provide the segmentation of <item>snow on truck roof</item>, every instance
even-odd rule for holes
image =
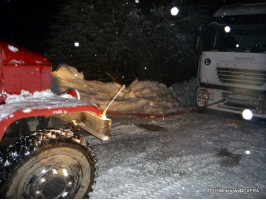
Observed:
[[[233,16],[236,15],[253,15],[262,14],[266,14],[266,3],[254,3],[250,4],[236,4],[222,7],[217,11],[214,13],[213,17]]]
[[[5,64],[10,65],[14,64],[33,65],[51,65],[50,61],[45,57],[39,54],[32,51],[28,50],[16,45],[8,43],[9,42],[0,41],[0,64]]]
[[[63,111],[65,107],[74,107],[86,105],[93,105],[80,100],[78,100],[70,95],[66,94],[60,95],[60,96],[55,94],[50,90],[40,91],[42,92],[36,92],[32,95],[29,91],[22,90],[20,95],[12,95],[6,94],[7,96],[6,104],[0,105],[0,122],[4,119],[11,117],[11,118],[14,117],[13,113],[20,110],[24,113],[29,113],[33,110],[38,109],[48,109],[62,108],[62,113],[54,113],[57,114],[67,114],[63,112]]]

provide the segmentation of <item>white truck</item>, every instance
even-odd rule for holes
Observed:
[[[214,14],[211,20],[202,30],[197,41],[197,45],[202,51],[199,64],[198,73],[197,106],[204,107],[208,106],[209,109],[226,112],[240,114],[247,109],[252,112],[253,116],[266,119],[266,19],[266,3],[254,3],[252,4],[236,4],[222,7]]]

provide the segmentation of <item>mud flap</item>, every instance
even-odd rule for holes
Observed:
[[[103,141],[109,140],[110,136],[111,122],[111,120],[107,118],[102,118],[95,114],[91,112],[78,112],[80,113],[75,113],[60,115],[58,117],[85,130],[99,139]]]

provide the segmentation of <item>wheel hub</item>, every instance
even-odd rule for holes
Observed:
[[[62,195],[66,188],[67,184],[63,177],[55,177],[51,179],[43,186],[42,192],[42,196],[47,199],[54,199],[58,198]]]
[[[32,171],[31,177],[25,180],[25,183],[22,191],[23,193],[23,197],[28,198],[43,198],[47,199],[66,198],[70,198],[75,196],[76,188],[80,187],[79,186],[80,178],[80,173],[76,164],[69,164],[68,166],[60,164],[56,162],[52,166],[52,163]]]
[[[11,176],[7,179],[8,183],[2,182],[6,185],[4,187],[5,197],[12,199],[18,198],[21,199],[38,199],[43,198],[47,199],[76,198],[80,199],[86,197],[92,184],[94,183],[96,159],[95,158],[92,150],[86,144],[82,145],[80,143],[76,143],[76,137],[67,135],[67,131],[58,136],[57,132],[46,131],[45,133],[35,133],[38,135],[32,135],[30,138],[26,137],[20,140],[16,143],[17,145],[8,150],[10,155],[14,152],[18,153],[16,159],[20,161],[17,166],[12,166],[13,170]],[[21,160],[26,154],[23,145],[27,143],[27,153],[30,148],[29,154],[26,158]],[[7,170],[3,172],[10,173]],[[35,141],[31,141],[34,137]],[[13,161],[11,158],[9,162]]]

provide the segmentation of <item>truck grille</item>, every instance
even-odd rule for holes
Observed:
[[[261,103],[257,100],[260,98],[253,96],[249,96],[239,95],[229,94],[225,95],[225,94],[222,96],[226,97],[227,101],[223,104],[227,105],[239,107],[246,107],[255,108],[259,106],[260,104]]]
[[[248,85],[261,86],[265,84],[266,82],[266,71],[254,70],[237,69],[229,68],[224,68],[218,67],[217,70],[217,74],[221,82],[225,82],[230,83]]]
[[[223,105],[222,105],[218,107],[229,108],[235,110],[241,111],[242,110],[245,108],[255,109],[256,111],[256,113],[265,113],[266,105],[266,101],[265,103],[266,96],[262,94],[254,95],[243,94],[239,94],[223,92],[222,96],[226,99],[226,100]]]

